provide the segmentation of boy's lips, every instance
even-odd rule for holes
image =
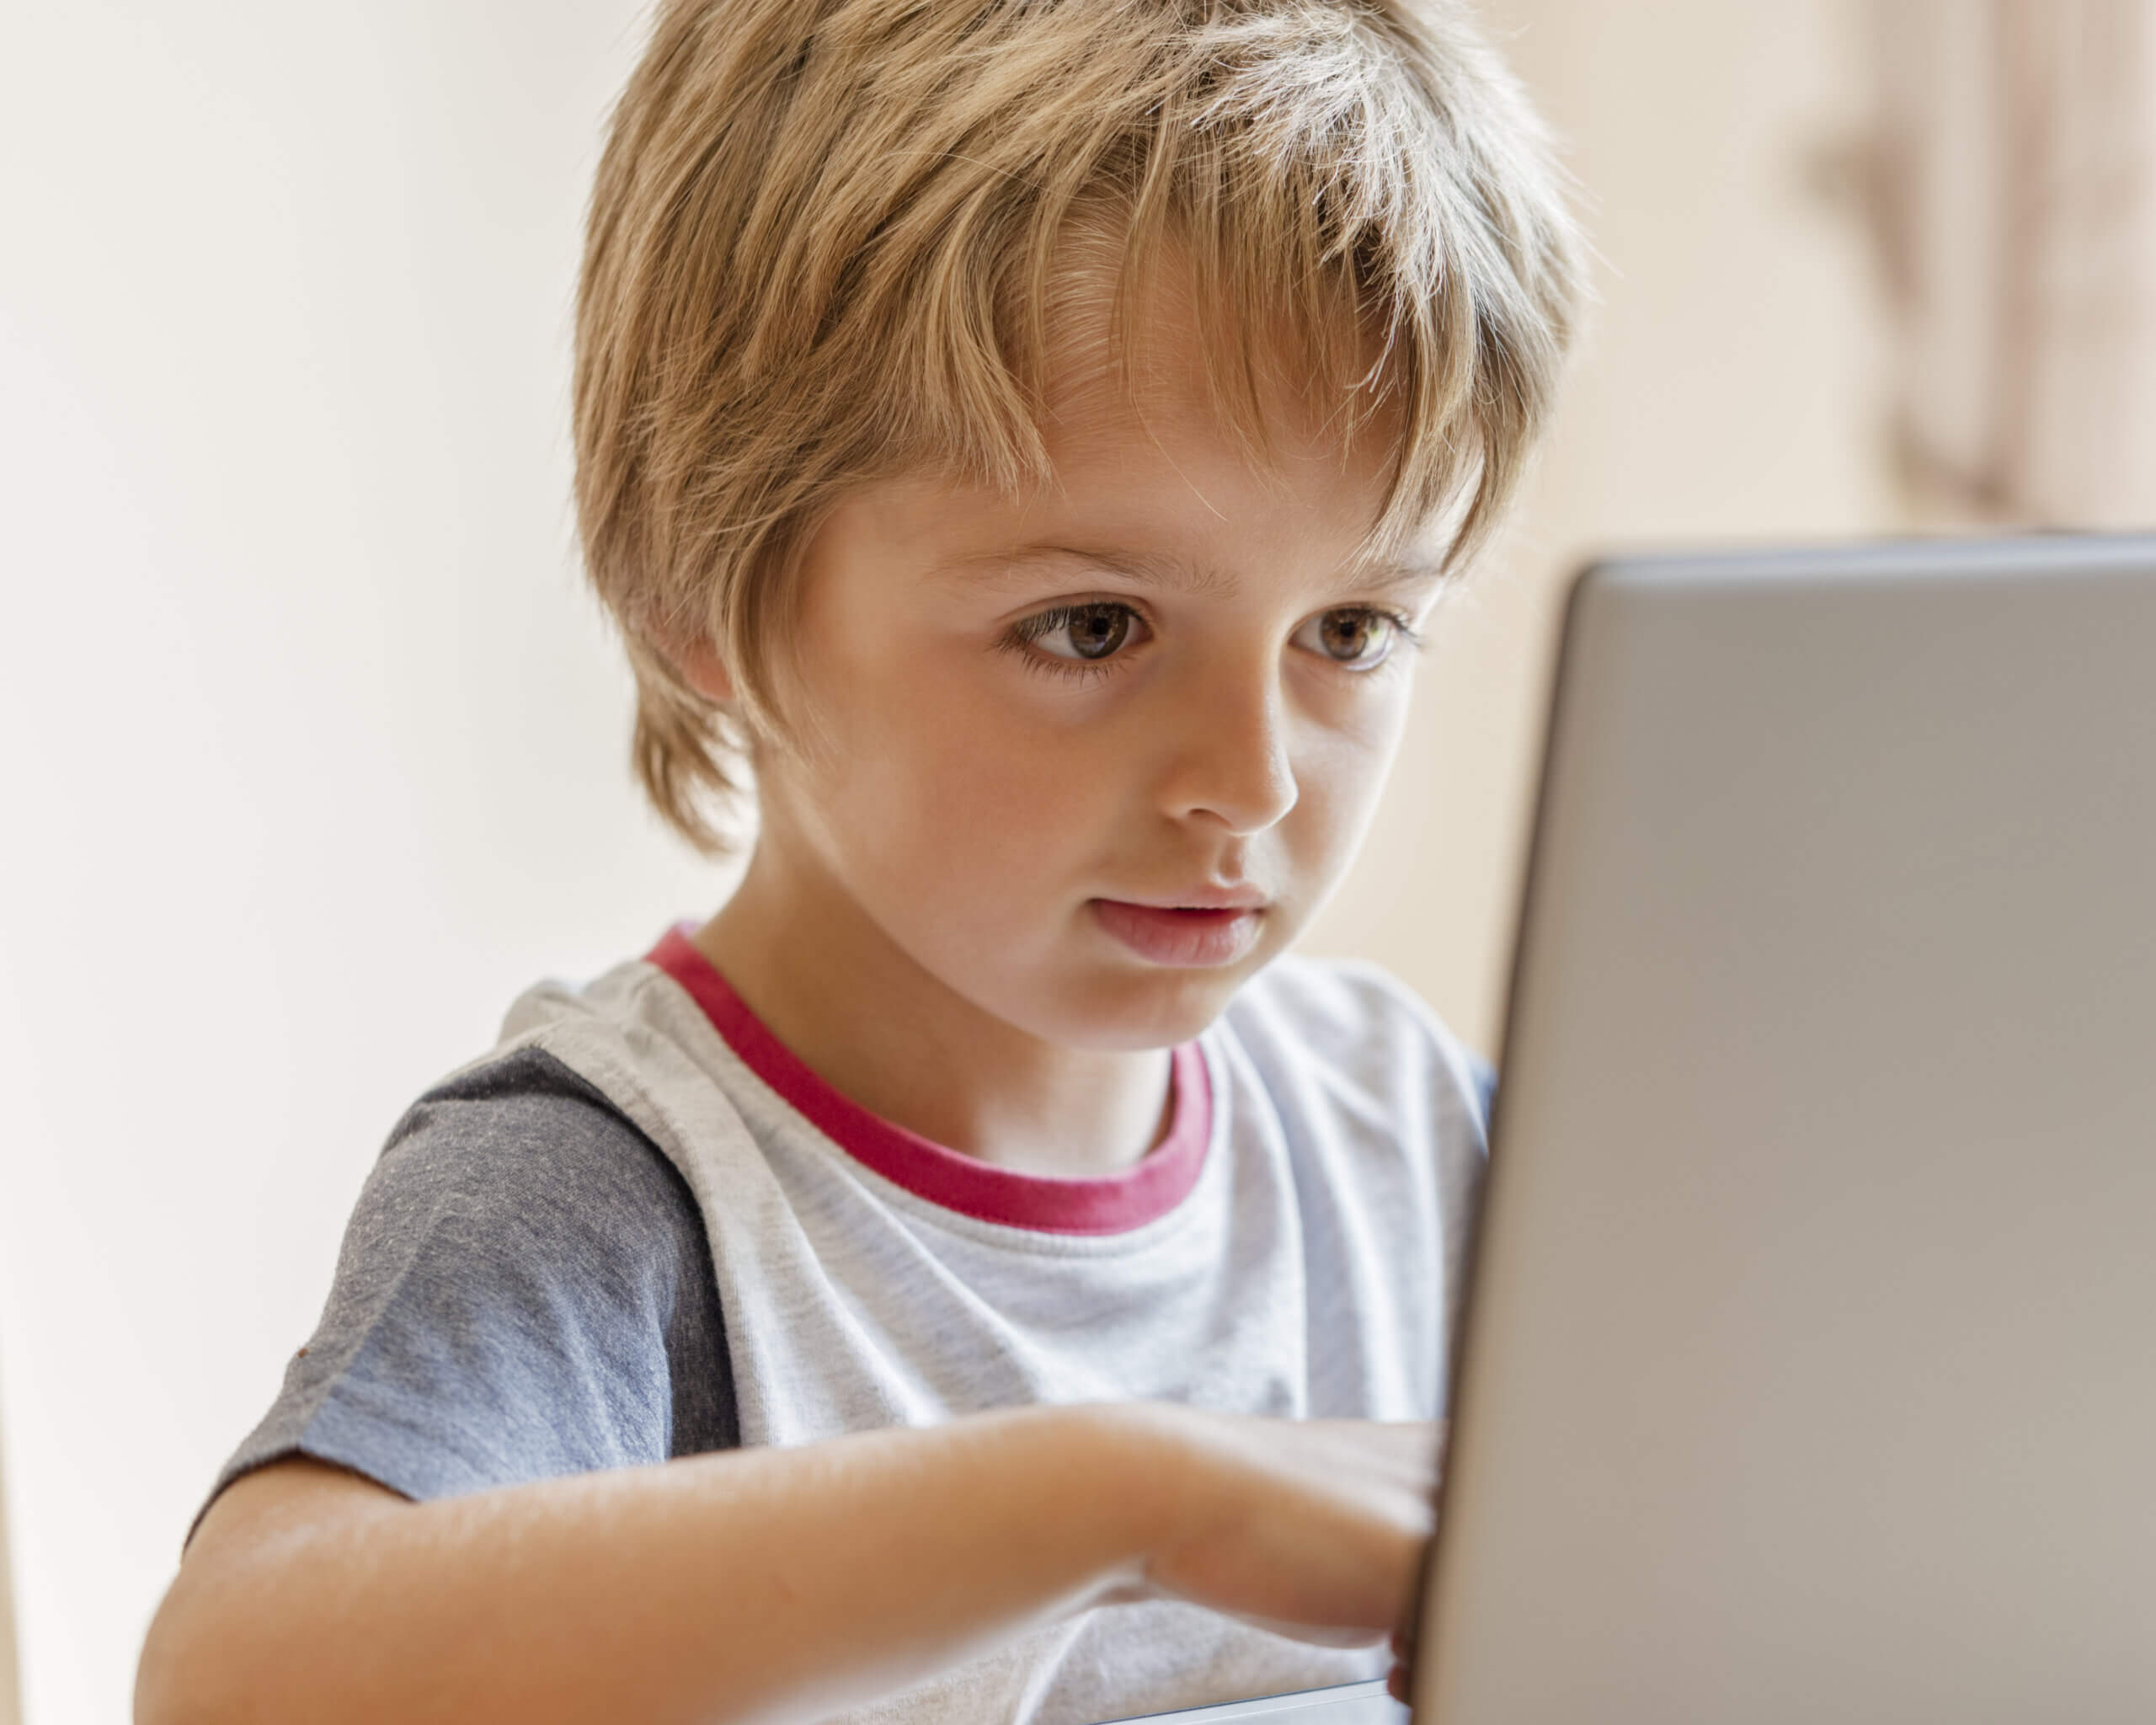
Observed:
[[[1245,955],[1256,940],[1264,901],[1251,895],[1205,892],[1191,895],[1192,902],[1165,905],[1103,899],[1090,901],[1096,918],[1107,932],[1144,959],[1164,966],[1210,968],[1230,964]]]

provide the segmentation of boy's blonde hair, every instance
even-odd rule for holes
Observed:
[[[652,40],[617,108],[594,191],[578,310],[574,390],[578,511],[590,577],[622,627],[639,688],[633,760],[659,813],[700,848],[721,852],[750,738],[775,730],[771,648],[784,631],[799,553],[825,510],[850,486],[907,473],[945,470],[1017,494],[1052,478],[1039,429],[1050,298],[1073,270],[1072,237],[1106,238],[1118,258],[1111,329],[1127,355],[1129,309],[1170,253],[1200,305],[1210,399],[1257,461],[1268,450],[1252,331],[1285,331],[1346,434],[1380,413],[1399,441],[1374,546],[1398,547],[1445,510],[1459,512],[1449,560],[1464,563],[1496,525],[1547,414],[1581,286],[1577,244],[1542,131],[1520,92],[1458,6],[1403,0],[661,0]],[[712,644],[732,675],[734,712],[692,688],[680,660],[696,644]]]

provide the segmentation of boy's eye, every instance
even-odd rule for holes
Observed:
[[[1361,670],[1374,669],[1388,659],[1401,632],[1398,622],[1385,612],[1359,607],[1347,607],[1325,611],[1303,623],[1293,638],[1297,645],[1321,654],[1345,669]]]
[[[1021,627],[1026,639],[1053,657],[1081,661],[1097,661],[1112,656],[1129,641],[1136,615],[1131,607],[1110,601],[1057,607],[1028,620]]]

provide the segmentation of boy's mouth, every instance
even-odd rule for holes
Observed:
[[[1246,954],[1257,938],[1263,907],[1257,903],[1161,906],[1097,898],[1090,902],[1096,917],[1105,931],[1139,957],[1163,967],[1212,968],[1232,964]]]

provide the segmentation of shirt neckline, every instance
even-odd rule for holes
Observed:
[[[686,924],[667,930],[646,958],[687,993],[733,1052],[781,1098],[853,1159],[919,1199],[981,1221],[1055,1234],[1105,1235],[1129,1231],[1166,1215],[1191,1192],[1203,1168],[1211,1135],[1213,1095],[1206,1062],[1195,1040],[1171,1049],[1172,1111],[1168,1132],[1158,1146],[1129,1169],[1102,1178],[1064,1178],[1003,1169],[947,1147],[879,1117],[834,1088],[775,1036],[691,940]]]

